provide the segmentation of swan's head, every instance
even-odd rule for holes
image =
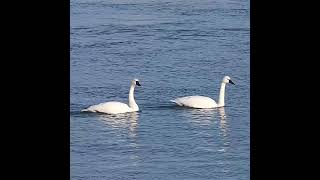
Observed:
[[[229,83],[235,85],[235,84],[231,79],[229,76],[226,76],[224,77],[222,82],[225,83]]]
[[[142,84],[140,84],[138,79],[133,79],[132,81],[132,85],[142,86],[140,85]]]

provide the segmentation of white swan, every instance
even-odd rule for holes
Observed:
[[[87,108],[82,110],[82,111],[93,112],[98,112],[110,114],[117,114],[122,113],[139,111],[139,108],[135,101],[134,96],[134,90],[136,85],[139,86],[141,86],[138,79],[135,79],[131,81],[131,85],[129,93],[129,105],[119,102],[113,101],[102,103],[95,105],[93,105]]]
[[[227,83],[230,83],[234,85],[234,84],[230,78],[229,76],[225,76],[222,81],[220,91],[219,100],[217,104],[212,98],[201,96],[189,96],[178,98],[174,100],[171,100],[171,102],[173,102],[180,106],[184,106],[194,108],[208,108],[223,107],[225,104],[224,98],[225,96],[225,87]]]

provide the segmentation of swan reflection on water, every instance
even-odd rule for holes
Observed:
[[[219,107],[221,108],[207,109],[185,109],[183,115],[188,118],[189,121],[194,125],[205,127],[211,127],[218,130],[218,135],[220,138],[222,144],[221,145],[221,150],[219,151],[226,151],[229,145],[229,138],[228,140],[229,131],[227,115],[225,109],[225,107]]]
[[[129,135],[132,137],[136,136],[136,129],[138,124],[139,114],[138,112],[128,112],[130,113],[116,114],[112,115],[108,114],[102,114],[102,113],[98,115],[98,119],[105,123],[107,125],[112,128],[128,128],[129,130]]]
[[[183,115],[186,117],[191,118],[192,122],[202,125],[209,125],[213,123],[216,118],[217,120],[217,117],[220,121],[220,124],[221,128],[225,128],[226,126],[227,115],[226,115],[224,106],[219,108],[207,109],[185,109],[185,111]]]
[[[128,112],[130,113],[116,114],[112,115],[108,114],[100,114],[98,115],[98,119],[102,121],[109,128],[120,130],[115,132],[126,135],[130,138],[126,138],[126,136],[119,136],[126,142],[127,146],[126,147],[131,151],[127,155],[129,159],[126,163],[130,163],[133,167],[137,167],[139,164],[141,158],[138,152],[139,150],[139,144],[137,140],[138,139],[137,132],[138,122],[139,116],[139,112]]]
[[[192,124],[203,125],[209,125],[213,124],[213,121],[216,117],[217,110],[215,109],[195,109],[187,108],[189,109],[184,109],[183,116],[187,117],[190,121]]]
[[[219,130],[220,128],[220,134],[223,140],[224,150],[224,152],[229,145],[228,134],[229,129],[227,121],[227,118],[224,107],[218,109],[220,117]]]

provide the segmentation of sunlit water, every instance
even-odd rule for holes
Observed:
[[[185,1],[115,0],[111,1],[91,0],[71,0],[71,114],[70,119],[71,147],[71,180],[84,179],[143,179],[147,180],[154,179],[172,180],[181,179],[250,179],[250,124],[249,105],[250,77],[249,44],[250,40],[249,1],[223,0]],[[229,75],[237,85],[226,85],[226,107],[208,110],[193,109],[177,107],[168,100],[178,97],[190,95],[205,95],[217,100],[221,81],[224,75]],[[141,111],[119,115],[111,115],[79,112],[80,110],[90,105],[112,100],[127,103],[130,80],[139,77],[142,87],[136,87],[135,97]]]

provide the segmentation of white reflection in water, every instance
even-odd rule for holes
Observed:
[[[219,133],[223,141],[223,145],[221,150],[219,150],[224,152],[227,151],[228,147],[229,147],[229,143],[230,143],[228,138],[229,130],[228,124],[227,117],[225,110],[225,109],[226,108],[222,107],[218,109],[220,117],[220,121],[219,125],[220,133]]]
[[[138,152],[139,148],[139,144],[137,142],[137,132],[136,132],[138,124],[139,114],[138,112],[129,112],[131,113],[126,113],[113,115],[105,114],[99,114],[99,120],[101,120],[109,127],[116,129],[120,129],[119,133],[122,133],[127,130],[129,139],[125,138],[127,142],[127,147],[130,152],[128,155],[129,161],[126,163],[130,163],[132,166],[136,167],[138,166],[140,161],[140,157]]]
[[[136,129],[138,125],[139,113],[137,112],[131,112],[129,113],[117,114],[113,115],[105,114],[99,114],[99,119],[103,121],[106,125],[112,128],[117,128],[128,129],[129,136],[131,137],[135,137],[136,135]]]
[[[228,123],[227,115],[224,107],[219,107],[221,108],[207,109],[187,109],[183,112],[183,116],[187,117],[188,120],[194,125],[205,127],[209,127],[214,129],[217,128],[218,132],[218,137],[220,138],[221,142],[221,146],[218,151],[221,152],[226,152],[228,149],[230,143],[228,138],[229,134],[229,130]]]
[[[205,126],[213,124],[213,122],[217,112],[216,113],[216,109],[191,109],[188,108],[184,110],[183,115],[184,116],[188,118],[188,120],[190,120],[192,124],[201,125],[205,125]]]

